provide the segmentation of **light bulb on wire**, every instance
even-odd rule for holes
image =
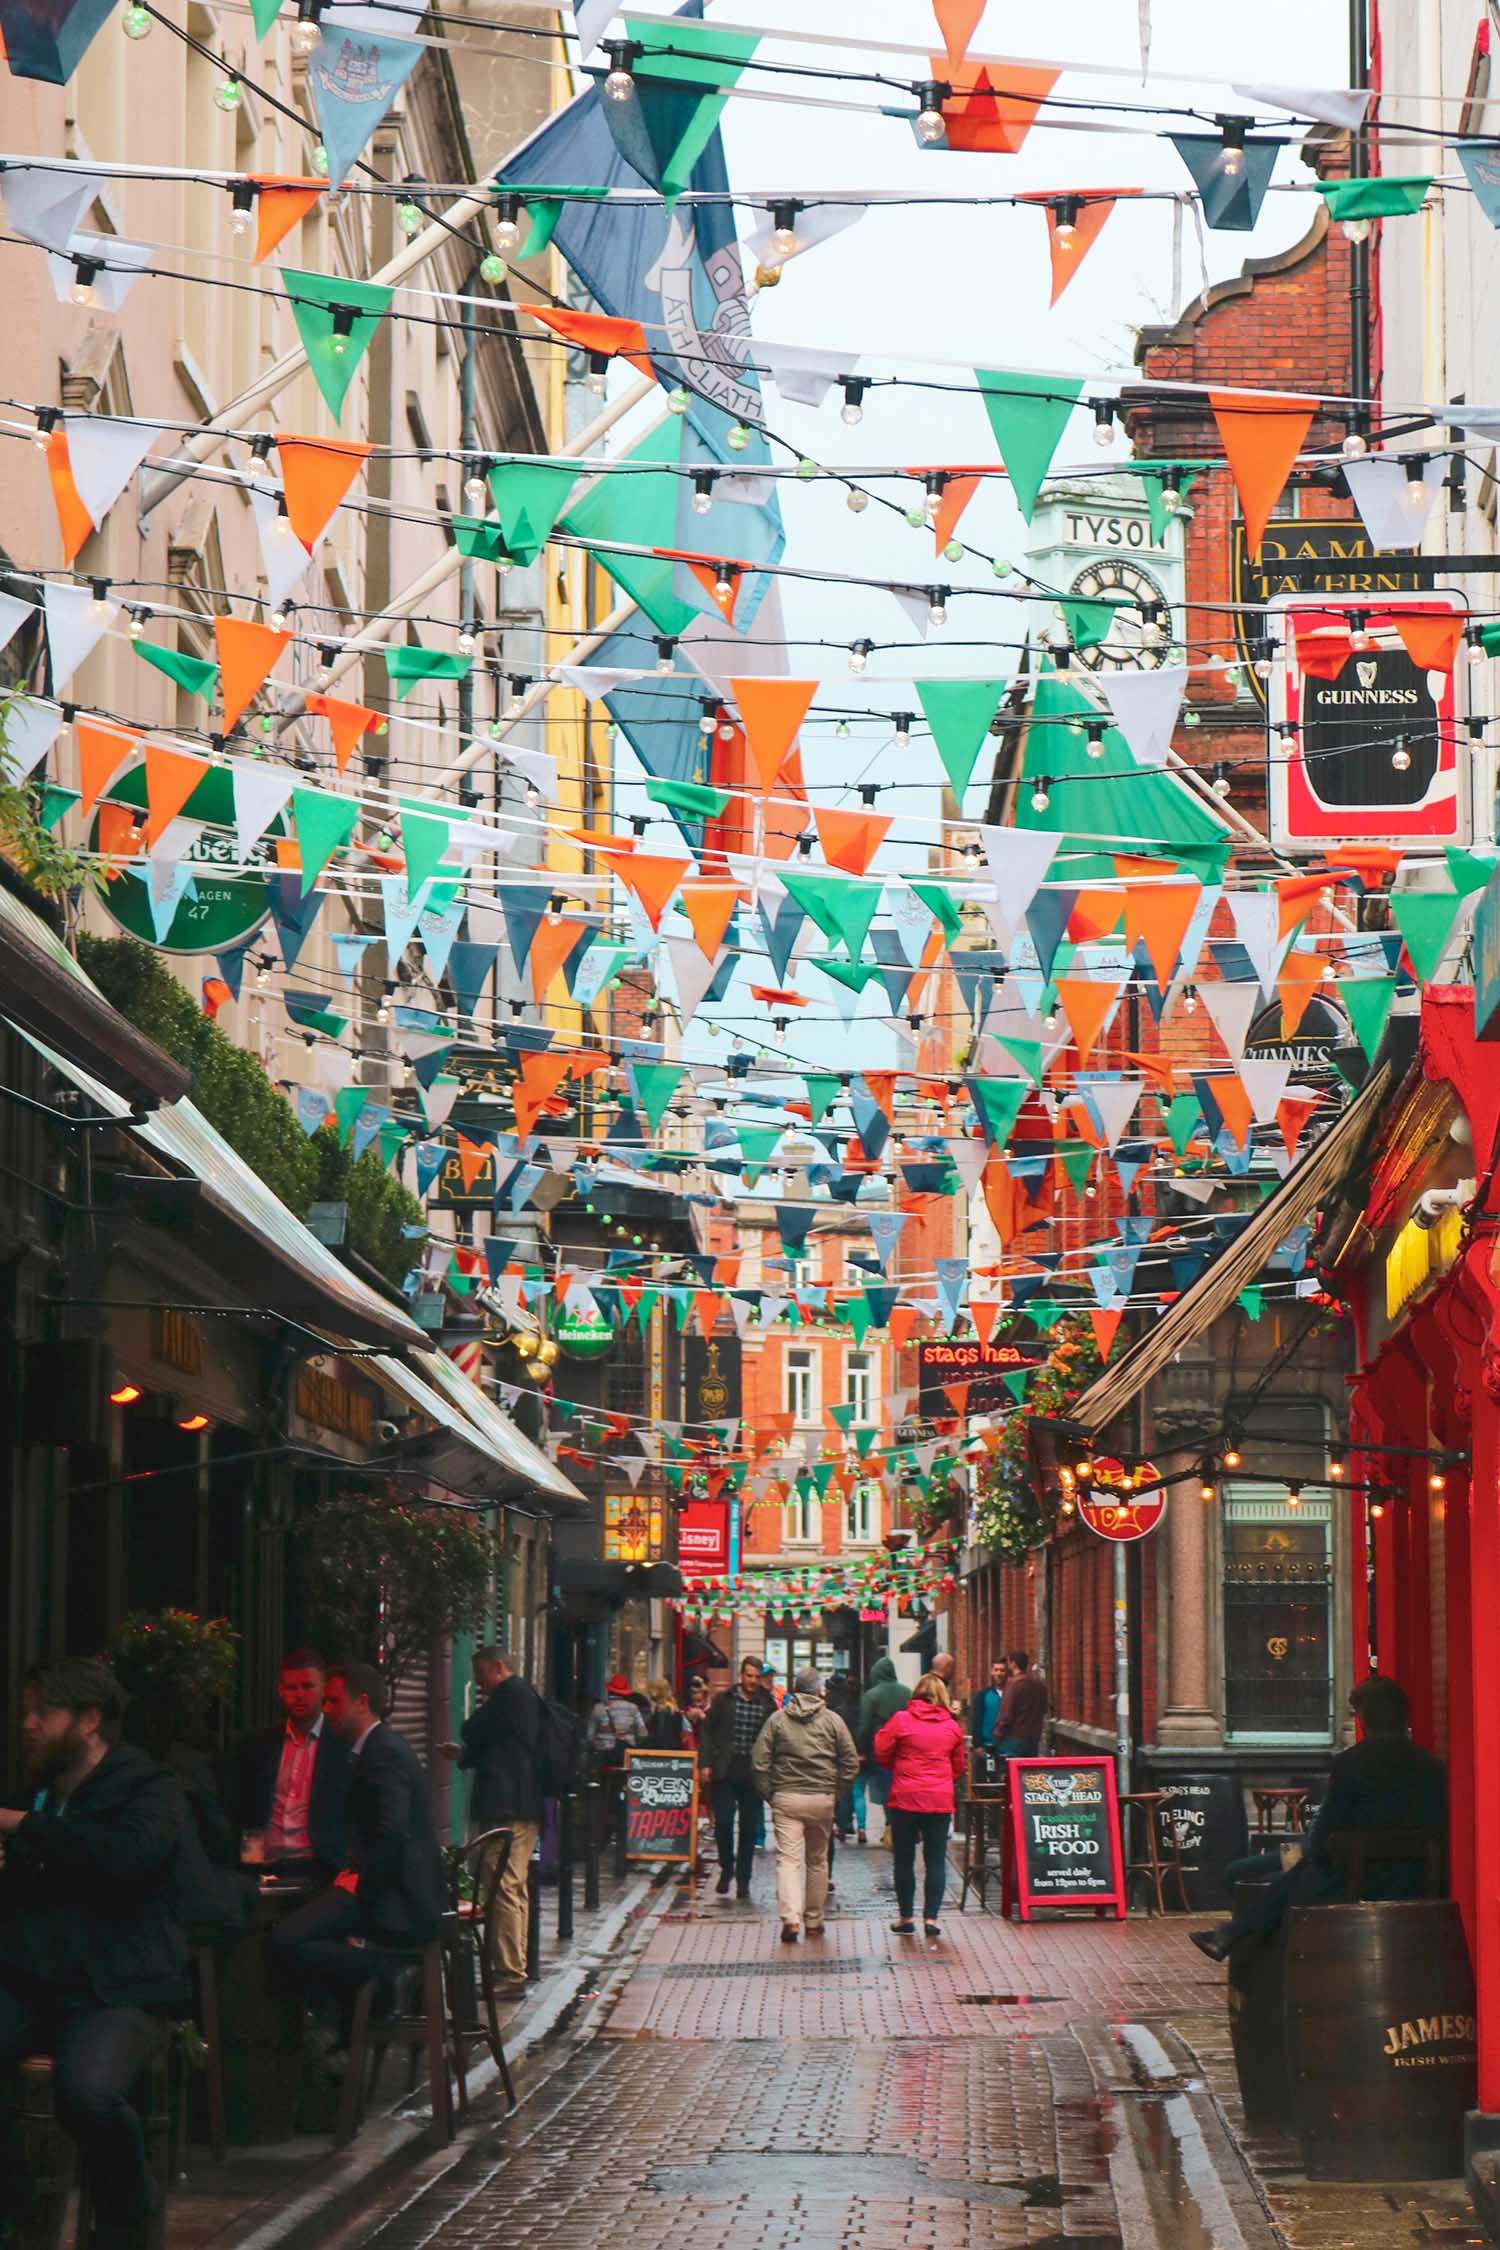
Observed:
[[[919,104],[916,125],[917,137],[926,145],[933,146],[945,137],[945,123],[942,106],[951,90],[938,81],[919,82],[913,90]]]
[[[780,201],[771,205],[770,212],[773,227],[772,244],[779,258],[784,259],[795,255],[801,245],[795,228],[800,206],[796,201]]]
[[[512,257],[519,247],[521,236],[519,217],[521,206],[519,197],[509,195],[501,199],[500,214],[495,227],[495,240],[497,249],[504,257]]]
[[[1221,144],[1215,167],[1227,178],[1237,179],[1244,173],[1246,121],[1243,117],[1221,117],[1216,120],[1220,128]]]
[[[863,399],[868,386],[867,378],[845,377],[842,381],[843,403],[841,414],[843,422],[850,427],[856,426],[863,420]]]
[[[874,642],[867,638],[860,638],[850,644],[848,655],[848,667],[851,674],[858,675],[865,671],[869,655],[874,652]]]
[[[610,67],[602,88],[607,99],[621,103],[632,100],[637,90],[632,68],[641,50],[633,41],[610,41],[604,44]]]
[[[123,10],[121,18],[121,29],[125,36],[133,41],[138,41],[146,37],[152,28],[153,19],[147,7],[132,3]]]
[[[256,191],[254,183],[248,180],[240,180],[233,183],[231,191],[231,209],[228,223],[230,233],[237,238],[245,236],[252,231],[255,223],[255,205]]]
[[[712,507],[715,477],[713,471],[699,468],[692,471],[693,486],[692,511],[700,515],[707,515]]]

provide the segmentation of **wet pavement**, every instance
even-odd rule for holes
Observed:
[[[1296,2172],[1294,2146],[1245,2135],[1230,2062],[1223,1979],[1190,1946],[1183,1918],[1003,1923],[993,1911],[948,1912],[936,1945],[894,1935],[889,1857],[875,1848],[840,1850],[826,1936],[794,1948],[780,1944],[769,1855],[760,1857],[748,1906],[667,1887],[628,1964],[566,2039],[514,2118],[486,2128],[329,2240],[329,2250],[477,2250],[501,2242],[574,2250],[679,2250],[697,2244],[755,2250],[986,2250],[1043,2243],[1068,2250],[1409,2250],[1475,2238],[1459,2187],[1357,2189],[1311,2185]]]

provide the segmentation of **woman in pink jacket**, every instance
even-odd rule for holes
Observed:
[[[955,1780],[964,1770],[967,1751],[944,1681],[931,1672],[918,1681],[907,1704],[879,1729],[873,1744],[875,1761],[891,1770],[886,1809],[892,1835],[893,1869],[899,1919],[891,1926],[900,1935],[914,1935],[915,1861],[919,1837],[924,1855],[924,1931],[929,1941],[940,1936],[938,1919],[946,1884],[946,1848],[955,1805]]]

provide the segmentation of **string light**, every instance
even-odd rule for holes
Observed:
[[[1392,749],[1390,763],[1397,772],[1407,772],[1412,764],[1411,754],[1404,736],[1398,736]]]
[[[248,234],[254,226],[254,211],[256,192],[255,184],[247,179],[233,182],[231,189],[231,207],[229,219],[229,230],[233,236],[242,237]]]
[[[1405,464],[1406,481],[1402,493],[1402,503],[1411,514],[1425,514],[1430,499],[1425,476],[1427,457],[1422,454],[1413,454],[1406,457]]]
[[[1221,117],[1215,119],[1220,129],[1221,145],[1216,161],[1217,168],[1225,177],[1238,178],[1244,171],[1245,155],[1246,121],[1243,117]]]
[[[1232,784],[1230,774],[1226,765],[1221,763],[1216,766],[1213,779],[1210,786],[1212,795],[1221,801],[1227,800],[1231,796]]]
[[[662,676],[673,672],[677,642],[672,637],[657,637],[656,642],[656,672]]]
[[[1059,197],[1049,207],[1053,216],[1053,228],[1055,240],[1061,249],[1070,253],[1074,246],[1081,199],[1075,196]]]
[[[1243,1458],[1236,1436],[1229,1435],[1222,1454],[1222,1462],[1224,1469],[1237,1470],[1243,1465]]]
[[[1360,430],[1352,427],[1346,431],[1341,444],[1341,455],[1344,460],[1362,459],[1369,451],[1368,440]]]
[[[905,751],[910,748],[911,734],[914,714],[909,712],[900,712],[894,715],[893,728],[893,746],[899,751]]]
[[[101,262],[82,256],[73,256],[74,276],[69,293],[71,302],[79,306],[92,306],[95,302],[95,284],[101,269]]]
[[[1038,812],[1044,812],[1049,808],[1051,800],[1046,778],[1037,782],[1032,792],[1030,801],[1032,809]]]
[[[862,514],[869,506],[869,495],[859,487],[850,487],[846,497],[846,505],[849,511],[857,515]]]
[[[519,247],[521,236],[519,217],[522,207],[520,198],[512,193],[499,198],[499,215],[495,228],[495,243],[502,256],[512,257]]]
[[[843,404],[841,412],[843,422],[850,427],[856,426],[863,420],[863,400],[868,387],[868,379],[855,377],[841,377],[840,381],[843,395]]]
[[[296,25],[293,35],[293,50],[307,56],[317,49],[322,37],[321,19],[323,0],[299,0]]]
[[[637,89],[632,67],[643,51],[637,42],[627,41],[605,41],[605,50],[610,67],[603,84],[603,92],[608,99],[621,103],[631,100],[635,95]]]
[[[1293,1508],[1300,1506],[1303,1493],[1303,1485],[1301,1480],[1291,1479],[1286,1482],[1286,1506]]]
[[[952,88],[938,81],[926,81],[915,84],[913,91],[919,105],[916,123],[918,138],[926,145],[934,145],[945,137],[945,123],[943,115],[943,102],[951,96]]]
[[[928,614],[930,625],[941,627],[947,620],[947,604],[949,596],[949,588],[929,588],[929,607]]]
[[[848,665],[851,674],[859,675],[865,671],[869,656],[873,653],[875,645],[873,641],[867,638],[860,638],[849,644]]]
[[[148,8],[137,3],[127,6],[122,13],[121,28],[125,36],[133,41],[139,41],[148,35],[152,27],[153,19]]]
[[[239,80],[230,74],[217,88],[214,95],[215,106],[226,113],[232,113],[240,107],[242,89]]]
[[[773,203],[769,208],[773,227],[772,242],[778,256],[783,259],[794,256],[801,246],[796,231],[796,221],[802,206],[795,201],[785,200]]]
[[[715,478],[714,470],[699,468],[692,472],[693,493],[691,507],[696,514],[707,515],[712,507]]]
[[[606,392],[609,363],[609,355],[599,352],[590,352],[587,356],[586,388],[595,396],[603,396]]]
[[[348,306],[333,306],[332,310],[332,325],[331,348],[334,353],[340,355],[345,353],[352,334],[355,315],[354,309]]]
[[[472,460],[468,465],[463,491],[466,506],[472,514],[480,514],[485,510],[489,495],[489,491],[483,463]]]
[[[750,445],[752,433],[749,427],[742,421],[735,421],[726,434],[725,442],[730,450],[736,452],[745,451]]]
[[[1093,719],[1086,722],[1087,748],[1087,756],[1093,760],[1101,760],[1104,754],[1106,728],[1103,719]]]
[[[1115,432],[1115,403],[1109,399],[1097,398],[1092,403],[1094,422],[1093,436],[1095,444],[1101,448],[1113,446]]]

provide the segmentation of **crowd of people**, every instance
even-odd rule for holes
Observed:
[[[156,2201],[134,2091],[189,2004],[189,1945],[232,1942],[245,1928],[256,1883],[278,1879],[296,1899],[268,1938],[273,1971],[301,1991],[323,2066],[336,2078],[343,2069],[354,1999],[364,1983],[389,1978],[437,1934],[451,1895],[426,1771],[408,1740],[386,1720],[386,1680],[374,1666],[288,1651],[277,1676],[278,1718],[233,1742],[221,1766],[175,1742],[142,1746],[125,1738],[126,1696],[104,1663],[78,1658],[35,1668],[24,1686],[22,1787],[0,1813],[0,2085],[27,2054],[52,2055],[55,2117],[86,2155],[98,2211],[97,2250],[142,2250]],[[713,1812],[720,1894],[748,1899],[769,1808],[782,1939],[816,1939],[824,1927],[835,1835],[865,1843],[876,1805],[893,1858],[898,1933],[914,1934],[916,1853],[924,1854],[923,1925],[937,1937],[955,1795],[970,1761],[1038,1741],[1047,1692],[1021,1655],[971,1700],[967,1741],[954,1704],[952,1656],[940,1657],[909,1692],[886,1657],[875,1662],[864,1690],[848,1675],[801,1670],[783,1695],[769,1666],[747,1656],[734,1684],[714,1696],[695,1674],[681,1704],[665,1678],[638,1690],[616,1673],[589,1714],[582,1743],[593,1772],[617,1775],[629,1750],[694,1753]],[[457,1740],[438,1747],[468,1778],[468,1833],[493,1839],[479,1868],[482,1891],[498,1876],[490,1962],[500,1997],[517,1998],[527,1985],[528,1868],[544,1822],[543,1702],[504,1650],[486,1647],[473,1658],[476,1699]],[[25,2202],[24,2166],[0,2145],[0,2241]]]

